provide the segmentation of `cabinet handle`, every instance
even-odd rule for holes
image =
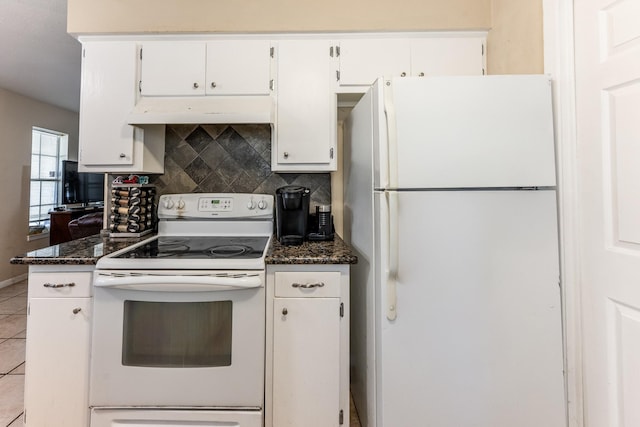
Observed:
[[[70,287],[74,287],[75,285],[76,284],[72,282],[70,283],[58,284],[46,283],[42,285],[46,288],[57,288]]]
[[[401,77],[405,77],[406,76],[406,72],[402,72],[401,75]]]
[[[81,310],[81,308],[74,308],[73,310],[73,314],[78,314]]]
[[[302,289],[317,288],[323,287],[326,285],[322,282],[317,282],[319,283],[306,283],[308,284],[293,283],[292,286],[294,288],[304,288]]]
[[[286,160],[289,156],[289,153],[288,152],[284,152],[283,155]]]
[[[193,84],[193,88],[195,89],[199,88],[199,84],[196,82],[194,83]]]
[[[419,75],[419,77],[424,77],[425,73],[424,75],[424,72],[420,72]]]
[[[282,309],[282,313],[285,317],[288,313],[288,311],[286,307]]]
[[[119,158],[123,159],[124,158],[126,157],[126,154],[122,153],[120,153]]]
[[[217,86],[215,82],[211,82],[211,88],[216,88]]]

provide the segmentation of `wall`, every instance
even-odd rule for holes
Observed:
[[[2,185],[2,198],[4,202],[0,204],[0,234],[2,241],[0,248],[0,287],[6,281],[27,272],[27,266],[9,265],[9,258],[42,247],[48,246],[48,238],[27,243],[28,223],[30,164],[31,156],[31,132],[33,126],[59,131],[69,134],[69,153],[77,153],[78,141],[78,114],[34,100],[0,88],[0,145],[2,152],[0,159],[0,181]]]
[[[68,32],[73,33],[189,32],[285,32],[413,30],[463,29],[488,29],[491,23],[491,0],[400,0],[393,2],[382,0],[351,0],[347,2],[339,0],[309,1],[291,0],[242,0],[224,1],[198,0],[145,0],[123,1],[101,0],[68,0]]]
[[[489,74],[526,74],[543,73],[544,68],[543,59],[543,31],[542,0],[492,0],[491,7],[491,30],[488,35],[487,65]]]

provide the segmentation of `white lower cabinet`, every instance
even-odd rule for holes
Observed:
[[[349,423],[348,334],[349,326],[348,305],[349,267],[344,265],[282,266],[268,266],[267,273],[267,351],[265,423],[266,427],[291,427],[295,426],[316,427],[337,427]]]
[[[91,320],[91,274],[90,267],[77,267],[82,271],[33,271],[35,267],[31,267],[29,277],[25,375],[25,425],[34,427],[89,426],[88,386]]]

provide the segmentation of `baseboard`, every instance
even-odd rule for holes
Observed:
[[[2,281],[0,281],[0,289],[14,284],[22,281],[27,280],[29,274],[25,273],[18,276]]]

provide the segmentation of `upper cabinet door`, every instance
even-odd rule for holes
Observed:
[[[148,42],[143,44],[141,64],[141,96],[192,96],[205,94],[205,76],[206,44],[202,42]]]
[[[339,75],[339,82],[341,86],[354,85],[371,85],[378,77],[410,75],[410,46],[405,39],[365,39],[363,40],[340,40],[340,46],[339,62],[340,66]]]
[[[109,165],[120,167],[131,167],[134,162],[134,127],[127,124],[126,117],[135,103],[135,76],[137,48],[135,42],[94,42],[83,44],[82,77],[79,134],[79,160],[81,167],[88,166]]]
[[[206,95],[270,95],[271,48],[271,43],[267,40],[221,40],[207,43],[206,52]]]
[[[484,74],[485,63],[484,58],[484,37],[441,37],[437,38],[428,38],[411,40],[411,76],[462,75],[480,75]]]
[[[329,54],[332,43],[327,40],[286,40],[278,42],[277,63],[278,73],[276,86],[277,94],[277,120],[272,150],[272,171],[325,171],[336,170],[336,155],[335,151],[336,137],[337,107],[334,75],[335,65]]]

